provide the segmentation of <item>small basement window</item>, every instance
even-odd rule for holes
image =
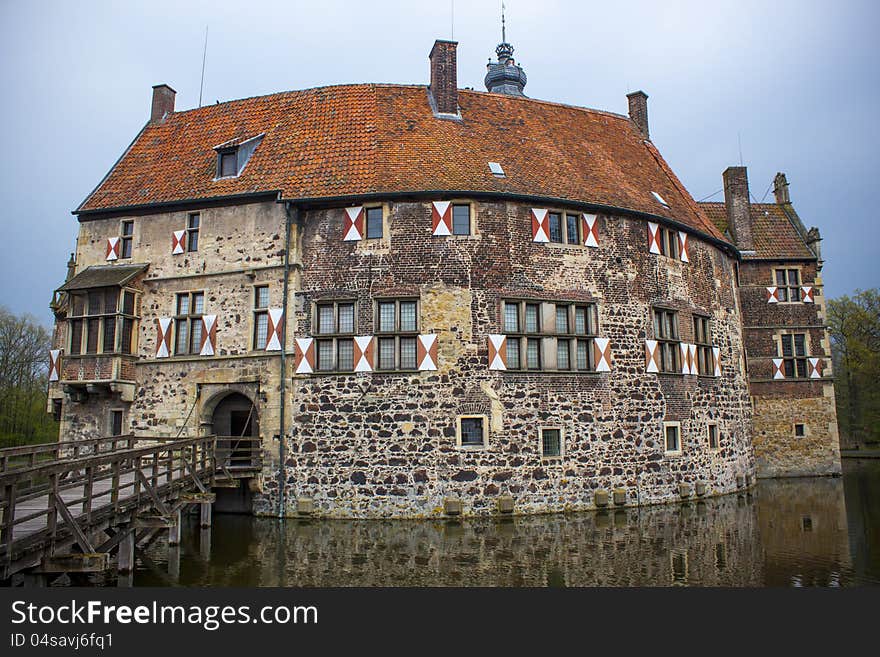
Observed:
[[[543,428],[540,430],[541,454],[542,458],[548,459],[557,458],[561,458],[563,454],[562,431],[560,428]]]
[[[794,425],[794,433],[796,437],[805,437],[805,424],[799,423]]]
[[[457,430],[458,446],[465,448],[483,448],[487,446],[487,424],[485,416],[461,416],[457,418]]]

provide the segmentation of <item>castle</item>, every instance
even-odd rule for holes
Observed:
[[[259,440],[261,472],[237,493],[258,514],[375,517],[558,511],[665,502],[746,489],[757,475],[836,473],[840,469],[817,231],[805,232],[789,201],[785,177],[777,178],[777,204],[750,204],[745,168],[727,169],[724,204],[697,204],[650,141],[646,93],[628,94],[629,116],[526,98],[526,76],[505,42],[486,72],[487,93],[457,88],[456,42],[437,40],[430,52],[430,85],[357,84],[292,91],[175,112],[175,91],[166,85],[154,86],[150,120],[102,181],[74,212],[80,222],[75,256],[52,304],[56,320],[50,363],[49,410],[59,417],[64,440],[108,435],[253,437]]]

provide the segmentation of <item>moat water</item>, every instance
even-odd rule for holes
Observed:
[[[451,521],[391,521],[285,520],[216,514],[210,538],[189,519],[180,549],[170,553],[163,537],[150,546],[133,577],[134,586],[451,586],[772,586],[779,587],[880,585],[880,460],[845,460],[843,477],[760,481],[750,494],[665,506],[592,513]]]

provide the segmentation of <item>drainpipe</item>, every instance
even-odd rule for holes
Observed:
[[[281,335],[280,373],[279,450],[278,485],[279,492],[278,517],[282,519],[285,517],[286,487],[285,467],[286,453],[286,435],[285,418],[286,396],[286,342],[288,318],[288,303],[292,222],[299,219],[299,208],[293,207],[294,218],[291,214],[291,203],[285,203],[286,225],[282,308],[283,328]]]

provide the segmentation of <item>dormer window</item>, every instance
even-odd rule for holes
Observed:
[[[214,147],[217,154],[217,168],[216,179],[232,178],[241,175],[250,158],[265,135],[261,134],[244,140],[236,138]]]
[[[219,153],[219,172],[218,177],[233,177],[238,175],[237,154],[237,149]]]

